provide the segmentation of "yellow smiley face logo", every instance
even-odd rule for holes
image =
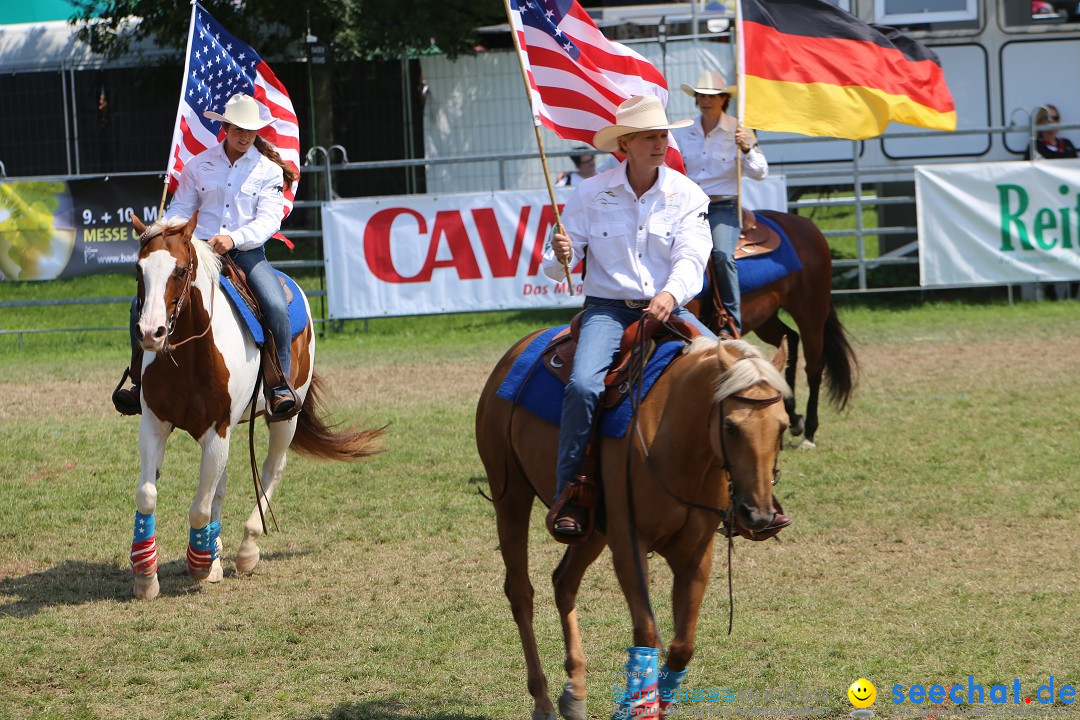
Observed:
[[[848,696],[852,705],[857,708],[866,708],[873,704],[876,698],[876,688],[872,683],[864,678],[860,678],[850,685],[848,691]]]

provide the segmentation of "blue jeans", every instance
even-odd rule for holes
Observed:
[[[737,329],[741,335],[740,297],[737,266],[734,254],[739,239],[739,224],[737,214],[737,204],[735,200],[709,202],[708,217],[712,233],[713,245],[712,260],[722,306],[732,317]]]
[[[250,250],[229,252],[234,261],[246,274],[249,287],[259,303],[264,317],[264,323],[272,334],[284,375],[289,378],[291,334],[286,298],[277,275],[266,258],[262,247]],[[139,338],[137,334],[137,325],[139,313],[137,297],[131,304],[130,311],[129,327],[133,351],[139,347]]]
[[[266,258],[263,248],[259,247],[250,250],[229,252],[235,264],[246,273],[248,285],[259,304],[264,318],[264,325],[273,337],[282,371],[286,378],[290,378],[290,358],[291,332],[286,297],[278,276]]]
[[[642,317],[644,310],[627,307],[623,301],[587,297],[579,334],[570,381],[565,388],[559,436],[556,497],[579,470],[584,456],[585,447],[590,438],[600,399],[604,389],[604,377],[616,358],[625,329]],[[707,337],[716,338],[692,313],[679,306],[672,314],[696,326]]]

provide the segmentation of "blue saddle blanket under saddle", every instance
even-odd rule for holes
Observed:
[[[547,329],[534,339],[514,362],[496,393],[500,397],[514,403],[545,421],[555,425],[560,425],[565,386],[558,377],[541,365],[541,356],[553,337],[567,326]],[[644,398],[662,373],[685,346],[682,341],[666,341],[658,344],[644,371],[642,394]],[[604,411],[600,421],[600,434],[609,437],[622,437],[626,434],[632,414],[630,397],[628,393],[616,407]]]
[[[767,285],[803,267],[787,235],[781,227],[772,220],[759,213],[754,213],[756,221],[777,233],[780,238],[780,244],[777,249],[765,255],[744,257],[737,260],[740,294],[744,295]]]
[[[231,282],[226,277],[220,276],[220,285],[240,314],[256,345],[260,347],[265,343],[264,330],[251,309]],[[288,306],[291,338],[295,338],[303,331],[307,324],[308,318],[301,290],[292,279],[283,273],[275,270],[279,277],[284,279],[292,294],[292,299]]]

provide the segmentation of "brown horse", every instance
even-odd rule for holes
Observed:
[[[824,370],[826,375],[829,400],[838,409],[844,409],[852,394],[857,373],[857,360],[831,300],[832,282],[831,252],[825,237],[812,221],[802,216],[775,211],[758,211],[785,231],[803,265],[802,269],[741,297],[742,334],[754,332],[763,340],[777,347],[786,338],[791,359],[785,375],[788,383],[794,390],[796,378],[796,361],[801,334],[806,377],[809,390],[805,411],[805,420],[797,413],[794,395],[784,400],[792,435],[806,434],[800,447],[812,449],[819,424],[818,413],[819,391]],[[795,322],[798,332],[785,324],[778,315],[779,308],[786,310]],[[692,301],[687,307],[700,316],[698,301]]]
[[[134,216],[131,221],[141,236],[137,263],[140,342],[144,351],[142,371],[142,413],[139,435],[141,473],[136,498],[135,534],[131,554],[135,597],[150,600],[160,593],[154,517],[159,479],[168,437],[177,428],[189,433],[202,447],[198,487],[189,511],[190,537],[187,558],[189,573],[198,580],[220,581],[222,577],[220,529],[230,440],[234,428],[264,412],[263,394],[254,392],[260,372],[260,353],[239,314],[219,287],[220,260],[205,242],[192,238],[198,218],[176,224],[157,222],[148,229]],[[269,444],[256,505],[245,524],[244,537],[235,557],[236,572],[251,572],[261,556],[257,541],[263,530],[263,514],[282,477],[289,447],[315,458],[350,461],[372,455],[383,429],[333,431],[321,421],[319,407],[319,379],[314,370],[314,340],[310,310],[301,293],[307,323],[292,342],[292,382],[303,404],[298,416],[269,425]]]
[[[645,592],[645,553],[658,552],[674,571],[673,600],[675,635],[667,654],[667,671],[683,672],[693,653],[697,617],[710,574],[713,543],[722,515],[751,530],[762,531],[775,518],[772,491],[782,436],[789,422],[779,400],[790,392],[781,374],[787,359],[783,343],[770,364],[757,349],[742,341],[718,342],[699,337],[671,363],[639,405],[636,421],[624,438],[601,438],[598,479],[605,494],[606,535],[597,532],[584,544],[569,547],[553,575],[555,598],[562,624],[566,650],[565,666],[569,679],[558,702],[563,718],[585,718],[585,665],[575,609],[576,595],[585,570],[609,543],[618,579],[629,606],[635,647],[658,648],[659,638]],[[506,568],[504,589],[518,627],[528,669],[528,689],[534,700],[533,720],[552,720],[556,717],[540,662],[533,629],[533,588],[528,577],[528,538],[533,500],[537,495],[546,505],[554,497],[558,428],[495,394],[514,361],[542,330],[520,341],[500,360],[484,388],[477,408],[476,439],[495,504],[500,549]]]

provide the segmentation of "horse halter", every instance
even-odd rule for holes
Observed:
[[[183,280],[183,286],[179,296],[172,310],[167,317],[165,344],[161,351],[164,355],[171,355],[172,351],[186,343],[205,336],[210,330],[212,323],[208,322],[205,330],[201,333],[184,339],[176,343],[170,343],[177,319],[184,308],[192,287],[195,274],[195,263],[196,250],[190,238],[185,238],[189,253],[187,265],[173,270],[173,275]],[[153,236],[148,236],[149,230],[140,237],[140,250],[146,245]],[[212,284],[211,291],[211,303],[210,318],[212,321],[216,287]]]
[[[729,459],[729,455],[724,441],[723,422],[723,402],[729,399],[733,399],[759,407],[764,407],[774,404],[782,399],[782,392],[775,395],[763,398],[753,398],[738,394],[733,394],[726,397],[720,402],[720,411],[721,421],[718,428],[719,443],[723,457],[723,470],[727,473],[729,482],[729,502],[732,509],[734,502],[733,481]],[[773,473],[771,484],[773,486],[778,484],[780,475],[779,462],[779,455],[782,448],[783,433],[779,433],[777,452],[774,462]]]

